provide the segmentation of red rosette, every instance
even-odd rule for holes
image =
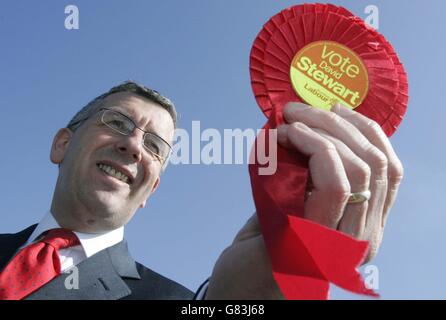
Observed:
[[[292,19],[304,16],[305,24],[309,30],[312,21],[314,21],[313,26],[314,34],[320,35],[324,30],[324,25],[320,21],[326,21],[329,13],[334,13],[343,16],[354,16],[348,10],[330,4],[326,5],[318,4],[303,4],[305,5],[294,6],[286,9],[271,18],[264,26],[258,35],[253,44],[250,57],[250,64],[251,82],[256,99],[263,112],[269,117],[273,104],[269,96],[269,91],[265,84],[264,79],[265,73],[264,68],[265,50],[272,36],[278,32],[280,32],[286,40],[281,43],[285,43],[278,51],[288,47],[295,53],[306,44],[305,39],[304,25],[297,27],[286,24],[282,30],[278,31],[281,26]],[[300,101],[293,91],[287,93],[292,101]],[[284,80],[289,82],[289,66],[294,54],[289,58],[288,69]],[[274,66],[269,67],[274,69]]]
[[[385,133],[389,136],[395,132],[406,111],[408,100],[408,86],[407,77],[403,67],[390,43],[380,34],[373,29],[365,25],[363,21],[344,8],[332,5],[312,4],[305,4],[288,8],[273,17],[266,23],[254,42],[250,57],[250,69],[252,86],[256,100],[264,113],[268,117],[273,106],[282,106],[289,101],[302,101],[291,86],[289,71],[292,59],[297,52],[306,45],[312,42],[322,40],[329,40],[337,42],[348,47],[357,53],[367,67],[370,87],[366,99],[355,110],[374,120],[381,125]]]
[[[376,121],[388,136],[394,134],[406,111],[408,100],[408,86],[406,73],[397,55],[389,42],[380,34],[344,8],[329,4],[305,4],[287,8],[271,18],[264,26],[253,43],[250,58],[250,70],[252,86],[256,100],[269,121],[264,128],[268,130],[283,123],[282,110],[285,104],[290,101],[305,102],[294,90],[290,75],[290,69],[293,59],[300,50],[312,43],[323,40],[337,43],[349,49],[358,56],[367,70],[368,84],[366,95],[362,102],[355,110]],[[249,168],[255,203],[265,242],[273,268],[273,274],[284,296],[289,299],[324,299],[328,297],[329,282],[346,289],[360,294],[377,295],[371,290],[366,288],[357,270],[366,253],[367,243],[303,219],[304,197],[308,176],[307,158],[299,153],[283,149],[279,145],[277,169],[276,174],[269,176],[262,176],[258,173],[261,166],[257,160]],[[267,148],[257,143],[256,148]]]

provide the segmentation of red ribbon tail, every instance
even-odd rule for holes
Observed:
[[[374,291],[366,287],[357,269],[367,253],[368,243],[364,241],[359,241],[338,231],[333,230],[303,218],[304,214],[304,198],[308,172],[306,158],[299,156],[279,147],[278,153],[277,170],[273,175],[260,175],[259,170],[261,166],[256,162],[249,166],[253,194],[258,216],[268,253],[271,260],[274,278],[286,299],[328,299],[329,282],[352,292],[374,296],[378,296]]]

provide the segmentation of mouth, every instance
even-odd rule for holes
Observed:
[[[102,171],[106,174],[116,179],[129,185],[133,184],[133,178],[131,174],[124,169],[120,168],[115,165],[107,163],[108,164],[102,163],[97,163],[96,166]]]

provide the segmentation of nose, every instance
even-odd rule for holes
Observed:
[[[122,136],[115,145],[118,152],[125,155],[133,160],[133,161],[138,162],[142,160],[143,144],[142,146],[143,133],[136,130],[131,134],[126,136]]]

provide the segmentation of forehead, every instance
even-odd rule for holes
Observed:
[[[170,139],[173,134],[174,127],[172,117],[166,109],[157,103],[149,99],[132,93],[124,92],[120,92],[109,95],[105,98],[100,105],[100,107],[104,107],[119,111],[133,119],[136,125],[147,131],[153,132]]]

